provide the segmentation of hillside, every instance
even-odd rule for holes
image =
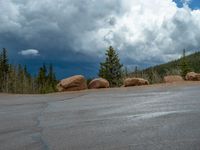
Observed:
[[[166,75],[173,75],[177,74],[179,75],[181,71],[180,70],[180,66],[182,59],[182,58],[175,60],[167,63],[151,67],[138,72],[139,73],[131,73],[130,76],[137,76],[142,77],[147,79],[152,83],[162,82],[163,77]],[[185,57],[186,60],[188,64],[190,69],[195,72],[200,72],[200,52],[196,52],[192,54]]]
[[[179,69],[179,67],[181,63],[182,58],[177,60],[176,60],[163,64],[148,68],[142,71],[145,73],[150,72],[148,71],[152,71],[152,69],[160,74],[165,74],[167,71],[175,69]],[[189,66],[191,70],[196,72],[200,72],[200,52],[195,52],[197,53],[194,53],[190,55],[186,56],[186,61],[187,61]]]

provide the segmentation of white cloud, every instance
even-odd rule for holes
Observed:
[[[23,50],[19,52],[20,55],[27,56],[39,56],[39,51],[34,49],[26,49],[28,50]]]
[[[149,62],[165,62],[179,57],[183,49],[190,51],[198,50],[200,47],[200,10],[192,10],[185,6],[182,8],[178,8],[175,3],[170,0],[154,0],[153,3],[148,0],[132,1],[127,0],[123,0],[121,3],[121,9],[125,11],[120,15],[111,16],[115,18],[115,26],[104,26],[97,29],[91,32],[87,32],[81,37],[77,40],[81,40],[80,44],[85,51],[94,50],[96,46],[97,51],[102,51],[103,48],[111,44],[115,47],[120,50],[120,54],[123,60],[134,60],[142,63]]]
[[[4,21],[0,26],[0,39],[8,37],[8,32],[11,37],[15,37],[21,41],[15,44],[27,43],[30,47],[34,47],[41,50],[43,54],[55,56],[60,60],[65,59],[71,59],[70,54],[71,52],[78,53],[95,57],[100,57],[104,56],[105,48],[111,44],[118,49],[122,60],[130,65],[136,62],[139,63],[151,63],[164,62],[176,58],[181,54],[183,49],[186,49],[191,52],[200,49],[200,10],[192,10],[185,4],[183,8],[178,8],[175,2],[171,0],[108,0],[92,0],[54,0],[31,0],[22,2],[18,0],[8,0],[6,1],[0,1],[0,6],[2,11],[0,14],[0,19]],[[31,52],[33,51],[25,51],[25,55],[38,55],[38,51]],[[187,5],[191,1],[185,0],[183,2]]]

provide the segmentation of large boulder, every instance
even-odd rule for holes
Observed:
[[[83,90],[87,89],[87,83],[85,78],[83,77],[85,76],[79,75],[75,75],[77,76],[73,76],[62,80],[60,82],[57,86],[57,88],[59,92],[68,91],[76,91]]]
[[[189,72],[188,74],[187,72],[186,78],[185,76],[186,80],[191,81],[200,81],[200,74],[198,73],[193,72]]]
[[[184,80],[181,76],[177,75],[168,75],[170,76],[165,76],[164,78],[164,82],[167,83],[180,82],[184,81]]]
[[[108,86],[110,86],[108,81],[105,79],[101,78],[97,78],[93,80],[89,83],[88,88],[91,89],[108,88],[110,87]]]
[[[124,87],[135,86],[148,85],[149,85],[149,82],[146,80],[142,78],[128,78],[124,80]]]

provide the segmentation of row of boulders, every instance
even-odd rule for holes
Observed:
[[[77,91],[84,90],[89,88],[90,89],[107,88],[111,87],[110,86],[108,81],[102,78],[98,78],[91,81],[87,87],[87,82],[84,76],[80,75],[75,75],[77,76],[74,76],[61,80],[59,84],[57,86],[58,91],[62,92],[65,91]]]
[[[124,85],[125,87],[134,86],[148,85],[149,85],[149,81],[146,80],[142,78],[128,78],[124,80]]]
[[[190,72],[188,73],[187,74],[185,78],[186,80],[191,81],[200,81],[200,73]]]
[[[105,79],[101,78],[98,78],[93,80],[89,83],[88,88],[91,89],[105,88],[109,88],[110,86],[109,82]]]
[[[100,78],[95,79],[90,82],[87,87],[87,82],[83,75],[76,75],[62,80],[58,83],[57,88],[59,92],[68,91],[78,91],[88,89],[95,89],[104,88],[108,88],[110,87],[109,83],[106,79]],[[141,78],[126,78],[124,82],[124,87],[132,86],[136,86],[147,85],[150,83],[146,80]]]
[[[181,77],[183,76],[175,75],[168,75],[170,76],[165,76],[164,78],[164,82],[167,83],[180,82],[185,80]]]
[[[80,75],[76,75],[78,76],[73,76],[62,80],[58,83],[57,88],[59,92],[68,91],[77,91],[87,89],[87,83],[85,78],[83,77],[85,76]]]
[[[87,86],[87,82],[84,76],[80,75],[76,75],[62,80],[60,82],[57,86],[58,91],[62,92],[65,91],[76,91],[88,89],[95,89],[104,88],[108,88],[110,87],[109,83],[106,79],[100,78],[99,78],[92,80]],[[124,87],[134,86],[149,85],[149,81],[142,78],[128,78],[124,80]],[[169,76],[165,76],[164,78],[164,82],[167,83],[180,82],[185,80],[180,76],[176,75],[171,75]],[[193,72],[191,72],[186,75],[185,79],[189,81],[200,81],[200,74]]]
[[[178,75],[168,75],[170,76],[165,76],[164,78],[164,82],[167,83],[180,82],[184,81],[183,77]],[[200,73],[190,72],[186,74],[188,75],[185,76],[185,80],[188,81],[200,81]]]

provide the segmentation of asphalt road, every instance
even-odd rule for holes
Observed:
[[[130,88],[114,89],[95,91],[87,91],[75,93],[67,93],[43,95],[12,95],[0,94],[0,149],[3,150],[200,150],[200,85],[182,85],[180,86],[161,86],[138,88]]]

